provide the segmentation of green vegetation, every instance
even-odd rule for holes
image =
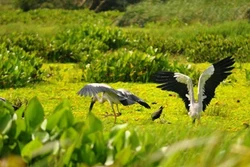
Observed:
[[[6,163],[21,166],[120,166],[198,166],[246,166],[250,164],[249,157],[249,134],[250,114],[249,110],[250,60],[250,41],[249,4],[247,0],[221,2],[217,1],[145,0],[138,4],[131,6],[123,13],[115,11],[96,13],[88,10],[38,9],[25,12],[14,9],[9,6],[0,6],[0,97],[6,97],[7,103],[0,101],[0,163]],[[202,114],[201,125],[192,125],[190,117],[186,113],[183,102],[175,93],[162,91],[156,88],[156,84],[150,83],[151,74],[160,70],[168,70],[185,73],[193,78],[196,83],[200,74],[209,64],[229,55],[235,57],[236,63],[233,72],[216,90],[216,96]],[[106,82],[115,88],[125,88],[136,94],[151,105],[152,109],[146,109],[139,105],[128,106],[119,106],[122,113],[117,119],[118,125],[113,125],[113,116],[105,116],[105,112],[112,112],[108,103],[95,105],[92,114],[88,114],[90,98],[79,97],[76,92],[88,82]],[[161,106],[165,106],[161,120],[152,121],[150,115]],[[10,103],[19,106],[22,102],[22,107],[15,112]],[[42,7],[55,8],[47,3]]]
[[[182,0],[169,0],[165,2],[152,0],[146,0],[141,3],[128,7],[125,13],[119,21],[119,25],[123,26],[132,25],[136,24],[143,27],[150,23],[155,22],[159,22],[161,25],[164,24],[176,26],[188,25],[196,23],[199,23],[211,25],[228,21],[232,21],[242,19],[250,19],[249,14],[249,0],[240,0],[220,1],[198,0],[188,0],[190,1]]]
[[[41,73],[42,73],[40,69],[42,65],[42,60],[34,55],[35,54],[30,54],[24,51],[22,48],[14,46],[12,47],[8,47],[3,43],[0,47],[0,57],[1,61],[0,66],[0,88],[13,87],[18,87],[27,85],[27,84],[32,82],[41,80]]]
[[[58,166],[65,164],[70,165],[78,163],[83,166],[110,163],[125,166],[139,166],[147,164],[149,166],[162,165],[179,166],[188,165],[192,166],[198,163],[202,165],[221,165],[233,159],[236,166],[240,164],[244,165],[249,164],[248,151],[242,151],[248,149],[249,131],[247,127],[250,122],[248,109],[249,99],[249,82],[246,78],[245,69],[250,70],[249,64],[237,64],[232,75],[217,88],[216,96],[202,116],[201,125],[192,125],[190,117],[186,113],[184,104],[173,92],[165,92],[156,88],[156,84],[146,83],[127,83],[121,82],[109,84],[115,88],[124,87],[141,97],[151,105],[152,109],[148,110],[139,105],[128,106],[120,106],[122,114],[117,120],[119,125],[113,126],[113,116],[104,117],[105,112],[112,113],[109,104],[95,104],[93,111],[94,115],[87,116],[90,98],[79,97],[76,93],[85,83],[80,82],[81,70],[74,64],[49,64],[43,67],[44,72],[51,75],[45,83],[36,84],[22,88],[0,90],[1,96],[5,97],[14,103],[17,98],[24,102],[26,98],[30,102],[18,110],[15,115],[10,105],[5,107],[6,115],[3,119],[7,119],[6,124],[10,124],[3,135],[4,151],[16,155],[22,156],[24,161],[30,165],[48,164]],[[165,106],[161,120],[151,121],[150,117],[151,113],[158,109],[161,104]],[[206,63],[194,66],[201,71],[210,64]],[[38,115],[45,115],[44,120],[34,119]],[[26,113],[22,119],[22,112]],[[23,122],[21,127],[19,121]],[[150,104],[154,102],[158,104]]]

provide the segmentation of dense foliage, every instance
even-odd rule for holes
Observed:
[[[91,10],[95,10],[97,12],[105,11],[110,10],[117,10],[124,11],[129,4],[132,4],[140,2],[142,0],[121,0],[123,1],[117,0],[81,0],[83,1],[75,0],[66,0],[62,1],[54,0],[14,0],[14,5],[24,11],[34,10],[35,9],[40,8],[59,9],[57,8],[68,9],[82,9],[87,8]]]
[[[45,34],[37,33],[32,30],[31,32],[13,32],[5,33],[1,36],[2,50],[9,50],[12,48],[18,48],[28,57],[33,57],[35,64],[32,60],[30,65],[40,64],[33,68],[39,72],[34,72],[22,73],[15,75],[16,79],[9,77],[1,87],[22,86],[29,82],[39,79],[41,62],[36,62],[42,58],[43,62],[56,63],[78,63],[82,67],[83,73],[82,80],[89,82],[114,82],[119,81],[148,82],[152,74],[159,70],[172,70],[182,72],[194,76],[194,79],[199,76],[195,69],[188,69],[186,65],[176,62],[173,64],[168,61],[172,56],[178,56],[190,62],[213,62],[230,55],[235,57],[237,61],[244,62],[250,62],[249,56],[250,44],[248,35],[250,27],[248,23],[242,22],[231,24],[226,24],[205,30],[202,26],[196,31],[186,31],[174,32],[170,35],[162,36],[158,34],[138,29],[124,29],[111,25],[112,21],[117,17],[117,13],[103,13],[99,15],[86,11],[79,12],[73,11],[73,16],[62,10],[51,10],[49,15],[45,10],[30,11],[26,13],[21,12],[13,13],[14,17],[10,17],[3,12],[1,15],[2,20],[1,24],[11,25],[18,20],[22,23],[32,24],[33,22],[39,24],[49,24],[48,19],[63,27],[56,31],[58,33]],[[2,65],[2,72],[15,73],[13,68],[8,68]],[[27,76],[22,79],[17,79],[21,74]],[[86,21],[82,22],[83,18]],[[70,25],[73,22],[77,23]],[[51,18],[52,15],[56,17]],[[11,80],[12,84],[9,84]]]
[[[242,63],[250,61],[250,43],[249,4],[247,0],[230,1],[168,0],[145,0],[139,5],[133,5],[124,13],[114,12],[102,12],[98,14],[88,10],[53,10],[47,9],[67,6],[70,9],[81,8],[77,1],[46,1],[30,0],[15,0],[16,4],[26,11],[16,10],[0,10],[0,88],[10,87],[10,89],[0,89],[1,95],[12,101],[16,98],[23,106],[15,112],[9,102],[0,101],[0,163],[16,166],[88,166],[195,166],[249,166],[249,93],[250,69]],[[214,100],[203,114],[204,122],[199,126],[192,126],[186,113],[184,105],[176,94],[156,89],[156,85],[151,83],[125,83],[129,82],[149,82],[152,74],[160,70],[169,70],[188,74],[197,83],[200,72],[191,64],[198,62],[213,62],[230,55],[234,56],[237,62],[232,75],[218,87]],[[128,88],[150,103],[152,109],[144,111],[139,105],[130,106],[125,109],[121,107],[122,115],[119,119],[120,125],[112,125],[109,118],[96,118],[108,110],[102,105],[95,104],[96,116],[91,113],[86,118],[85,114],[89,106],[89,99],[79,97],[76,93],[85,82],[115,82],[125,81],[111,84],[116,87]],[[160,105],[165,105],[163,120],[152,122],[150,118],[151,113]],[[42,79],[48,82],[30,87],[15,89],[11,88],[21,87]],[[123,9],[129,3],[138,1],[111,1],[119,5],[125,2]],[[132,25],[123,29],[114,25]],[[54,110],[54,105],[63,99],[68,99],[61,102]],[[48,8],[44,9],[29,10],[33,8]],[[40,101],[34,96],[41,97]],[[24,105],[27,100],[29,104]],[[103,2],[112,2],[108,0]]]
[[[41,72],[42,60],[38,57],[35,56],[35,54],[31,54],[25,51],[21,48],[16,46],[9,47],[8,48],[4,42],[0,46],[0,88],[13,87],[18,87],[27,85],[27,84],[35,81],[39,81],[41,78]]]
[[[223,132],[217,133],[211,131],[210,127],[187,127],[186,124],[180,127],[177,125],[170,125],[152,124],[151,130],[145,132],[144,127],[130,129],[127,124],[114,125],[109,131],[104,127],[103,122],[90,112],[86,120],[76,120],[73,115],[71,106],[68,100],[61,102],[47,117],[43,107],[36,96],[29,101],[28,106],[23,106],[15,112],[9,103],[0,101],[0,158],[2,163],[23,166],[73,166],[77,165],[88,166],[103,165],[126,166],[159,166],[178,165],[182,166],[183,164],[192,166],[198,163],[203,166],[217,166],[225,164],[229,161],[234,160],[229,166],[244,166],[249,164],[249,130],[242,130],[233,135]],[[154,136],[156,128],[162,136]]]
[[[227,21],[231,21],[239,19],[246,19],[250,20],[249,10],[250,12],[249,4],[249,0],[240,0],[218,1],[196,0],[188,0],[190,1],[182,0],[169,0],[165,1],[155,0],[145,0],[138,4],[129,6],[124,14],[121,18],[118,23],[120,26],[137,25],[141,27],[144,27],[151,23],[157,22],[161,25],[166,24],[188,24],[188,25],[196,23],[209,24],[209,25],[213,24],[220,23]]]
[[[140,140],[136,131],[127,130],[126,124],[114,126],[109,133],[104,133],[102,122],[90,113],[88,117],[88,121],[76,121],[73,116],[69,102],[65,101],[58,105],[48,118],[44,118],[44,109],[36,97],[31,99],[26,109],[24,106],[15,113],[10,104],[0,101],[0,112],[1,110],[0,123],[1,130],[0,139],[0,159],[13,155],[21,156],[23,164],[34,165],[72,166],[79,164],[84,164],[90,166],[98,164],[108,165],[115,164],[125,166],[130,164],[137,163],[141,156],[147,153],[146,146],[148,149],[154,145],[141,141]],[[24,118],[22,116],[24,112]]]

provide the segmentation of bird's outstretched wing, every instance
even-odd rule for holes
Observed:
[[[107,84],[99,83],[91,83],[86,85],[81,89],[79,90],[77,94],[81,96],[89,96],[91,97],[96,95],[101,92],[107,92],[111,94],[117,94],[117,91],[108,85]]]
[[[137,102],[138,103],[146,108],[150,108],[150,106],[143,100],[138,97],[127,90],[123,89],[117,89],[118,93],[117,95],[120,97],[122,97],[124,98],[119,101],[124,105],[131,105]]]
[[[215,90],[218,85],[232,73],[231,70],[234,68],[233,65],[235,63],[234,58],[230,56],[230,57],[225,58],[207,68],[201,75],[199,79],[198,88],[198,100],[202,102],[203,104],[203,111],[205,110],[207,105],[208,105],[215,94]]]
[[[180,73],[168,72],[161,71],[156,73],[155,73],[152,78],[154,82],[159,83],[161,83],[162,84],[156,87],[159,88],[163,90],[172,91],[178,93],[179,96],[181,97],[185,104],[186,109],[189,111],[190,98],[193,99],[193,94],[192,81],[189,77],[185,75]]]

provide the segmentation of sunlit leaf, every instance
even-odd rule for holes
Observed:
[[[103,130],[103,126],[101,121],[92,113],[90,112],[88,116],[88,120],[89,126],[91,132],[99,131],[100,129],[100,131]]]
[[[11,115],[6,112],[0,112],[0,133],[3,134],[7,133],[8,131],[11,127],[12,123],[12,119]]]
[[[29,161],[33,158],[39,155],[35,154],[35,152],[43,146],[41,142],[37,139],[36,139],[34,140],[33,140],[24,146],[25,147],[21,150],[21,154],[24,159],[28,162]]]
[[[1,154],[4,143],[4,139],[1,133],[0,135],[0,152]]]
[[[75,140],[76,142],[79,138],[78,139],[79,135],[78,132],[74,129],[72,128],[68,128],[70,129],[66,129],[63,133],[60,138],[60,143],[63,148],[66,148],[70,145],[74,143],[75,143]]]
[[[48,141],[50,136],[48,132],[44,131],[36,131],[32,134],[32,138],[33,140],[38,139],[43,143],[47,142]]]
[[[25,119],[27,127],[30,130],[32,130],[38,127],[42,122],[44,118],[44,111],[42,106],[37,97],[35,97],[30,100],[25,112]]]
[[[125,147],[125,148],[121,150],[117,153],[115,157],[115,161],[119,164],[123,166],[130,163],[129,162],[129,161],[134,158],[133,151],[130,147]]]
[[[47,129],[50,130],[51,130],[56,126],[60,128],[67,128],[73,125],[74,121],[74,118],[71,110],[69,101],[65,100],[64,101],[60,103],[49,117],[48,120],[47,125]]]

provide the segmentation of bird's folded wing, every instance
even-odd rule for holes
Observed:
[[[131,105],[137,102],[138,103],[143,106],[147,108],[150,108],[150,106],[144,101],[138,97],[127,90],[123,89],[117,89],[118,93],[117,95],[119,96],[120,100],[120,102],[124,105]]]

